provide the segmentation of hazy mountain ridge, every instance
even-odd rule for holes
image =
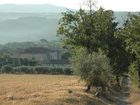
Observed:
[[[2,4],[4,5],[0,5],[0,12],[6,13],[4,12],[9,13],[13,12],[16,13],[45,13],[43,12],[47,13],[45,12],[50,13],[56,13],[66,11],[66,8],[65,7],[61,7],[48,4],[24,4],[20,5],[14,4]]]
[[[4,43],[18,41],[35,41],[39,39],[55,40],[59,37],[56,36],[56,33],[58,26],[59,19],[61,18],[61,12],[66,10],[66,8],[54,6],[52,5],[43,4],[45,5],[13,5],[7,4],[9,5],[0,5],[0,37],[1,35],[0,43]],[[117,21],[121,24],[123,24],[124,20],[126,20],[127,16],[127,12],[115,12],[114,14],[116,18],[116,22]],[[29,8],[24,8],[27,7]],[[38,9],[35,9],[36,8]]]
[[[27,13],[21,14],[23,13],[12,13],[15,15],[13,16],[11,12],[11,18],[8,16],[8,18],[4,20],[4,16],[2,17],[3,19],[1,19],[1,12],[0,14],[0,20],[3,20],[1,21],[0,22],[0,35],[2,38],[0,40],[1,43],[5,43],[11,41],[17,41],[36,40],[44,38],[51,40],[56,40],[56,31],[58,26],[58,22],[60,17],[60,14],[56,13],[57,14],[47,13],[42,14],[38,13],[34,14]],[[7,12],[7,15],[9,15],[9,14]],[[6,12],[5,15],[6,16]],[[17,18],[16,16],[17,14]]]

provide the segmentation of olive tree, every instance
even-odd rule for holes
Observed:
[[[112,67],[110,65],[110,61],[108,57],[104,54],[103,53],[101,50],[98,52],[94,52],[90,54],[89,55],[87,51],[85,50],[87,49],[81,48],[77,50],[76,50],[74,55],[73,56],[71,60],[72,62],[72,67],[74,71],[78,71],[78,72],[80,75],[82,80],[86,81],[87,85],[89,86],[93,86],[97,87],[99,86],[103,88],[104,89],[107,85],[113,78],[112,71]]]

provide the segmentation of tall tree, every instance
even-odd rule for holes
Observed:
[[[136,68],[138,72],[139,78],[140,80],[140,65],[139,67],[140,63],[140,28],[139,30],[140,24],[140,15],[136,14],[135,15],[133,14],[129,14],[129,18],[128,19],[124,25],[124,27],[119,30],[117,36],[123,39],[125,43],[126,48],[125,46],[126,51],[130,53],[131,55],[131,62],[136,64],[134,65],[137,66]]]
[[[60,37],[66,45],[71,45],[75,47],[82,47],[86,49],[87,49],[88,54],[92,54],[93,52],[97,52],[100,50],[101,50],[105,53],[107,57],[109,57],[111,61],[111,65],[113,66],[114,73],[116,76],[117,77],[123,72],[128,70],[128,57],[125,51],[123,41],[115,36],[115,32],[117,31],[117,24],[114,19],[115,19],[114,14],[113,16],[113,11],[109,10],[105,10],[102,8],[101,8],[96,11],[92,8],[94,7],[93,2],[90,0],[89,5],[89,10],[85,10],[81,9],[80,10],[76,12],[70,11],[63,13],[63,16],[60,21],[59,26],[58,33]],[[90,88],[90,86],[88,86],[88,91]]]
[[[99,48],[103,49],[107,49],[109,45],[105,44],[110,40],[111,40],[112,35],[114,35],[114,32],[116,29],[117,24],[114,20],[113,12],[110,10],[105,10],[102,8],[98,9],[100,10],[94,11],[91,7],[92,5],[88,6],[90,7],[90,10],[88,11],[81,9],[80,10],[76,12],[70,11],[63,13],[63,16],[60,21],[59,26],[58,33],[60,37],[65,43],[66,44],[70,45],[79,46],[86,48],[89,52],[90,53],[93,51],[98,51]]]
[[[87,49],[88,54],[92,54],[93,50],[94,51],[98,52],[99,49],[108,49],[108,45],[106,44],[112,35],[114,35],[114,32],[117,24],[114,22],[112,21],[114,20],[113,13],[112,11],[107,11],[101,8],[100,9],[96,11],[93,9],[94,3],[90,0],[89,0],[88,5],[89,9],[88,11],[81,9],[80,10],[76,12],[70,11],[63,13],[63,16],[60,21],[59,26],[58,33],[61,38],[64,42],[65,44],[74,46],[75,47],[80,46],[78,47],[83,47]],[[88,85],[87,91],[90,90],[90,85]]]

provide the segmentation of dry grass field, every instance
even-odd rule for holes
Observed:
[[[84,91],[85,88],[84,83],[79,81],[79,77],[73,76],[67,76],[59,75],[61,76],[51,75],[7,75],[2,74],[1,76],[0,74],[0,105],[106,105],[105,103],[98,99],[94,97],[93,96],[93,95],[86,93]]]
[[[121,96],[119,95],[113,94],[110,96],[113,101],[114,102],[109,102],[111,101],[104,99],[106,98],[98,98],[94,97],[93,93],[88,93],[84,92],[85,90],[85,86],[84,82],[80,81],[79,82],[79,77],[75,76],[54,75],[11,75],[1,74],[0,77],[0,105],[118,105],[117,103]],[[136,92],[137,93],[132,92],[130,97],[129,99],[129,103],[130,101],[131,105],[140,105],[139,98],[140,100],[140,93]]]

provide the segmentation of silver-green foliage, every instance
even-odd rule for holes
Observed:
[[[94,52],[90,54],[88,54],[86,50],[82,48],[81,47],[78,51],[77,49],[73,56],[72,61],[73,68],[76,72],[77,70],[81,76],[81,79],[85,80],[88,85],[97,86],[102,85],[106,85],[112,78],[112,74],[111,69],[109,57],[108,59],[105,54],[102,53],[102,51],[96,52]]]

